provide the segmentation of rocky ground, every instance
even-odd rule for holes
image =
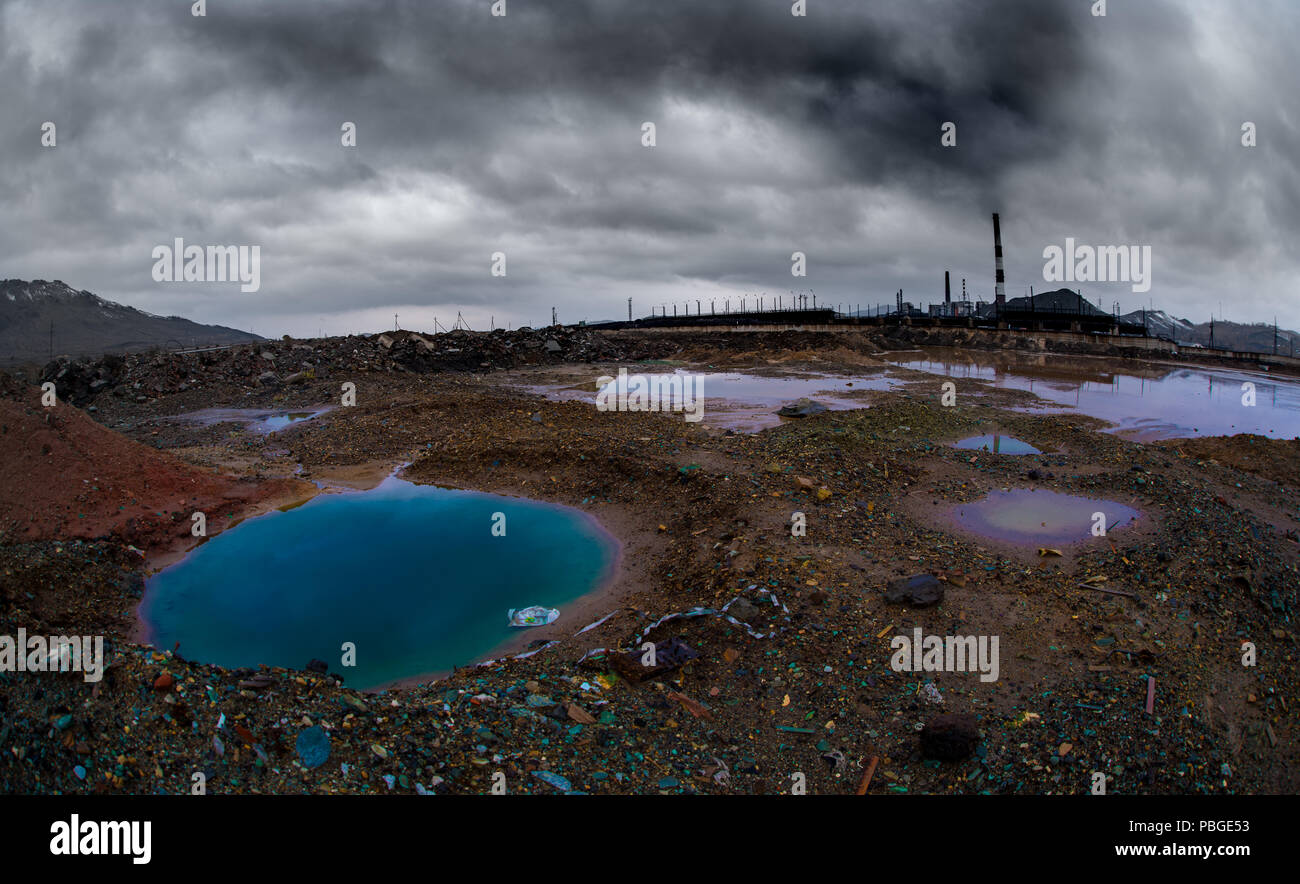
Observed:
[[[0,635],[105,633],[111,664],[97,685],[75,674],[0,673],[0,788],[7,792],[189,792],[197,770],[213,792],[489,792],[499,772],[508,792],[787,792],[802,779],[809,793],[854,793],[869,770],[871,793],[1087,793],[1101,771],[1111,793],[1295,793],[1300,785],[1295,735],[1297,562],[1296,444],[1238,439],[1138,445],[1105,433],[1089,418],[1008,411],[1030,395],[957,380],[960,408],[940,407],[936,378],[915,372],[902,390],[865,396],[869,408],[823,413],[753,435],[723,434],[669,415],[605,413],[516,391],[505,384],[519,368],[591,362],[592,377],[642,359],[709,365],[863,369],[888,341],[804,333],[664,335],[550,329],[531,332],[286,341],[186,357],[156,355],[48,366],[72,419],[0,437],[6,460],[24,456],[25,485],[4,484]],[[593,512],[625,543],[623,577],[599,627],[562,620],[535,633],[555,643],[526,658],[463,668],[431,684],[367,696],[318,671],[218,670],[129,640],[146,568],[133,546],[154,562],[190,542],[187,522],[168,516],[192,505],[152,477],[181,467],[231,486],[292,491],[294,479],[364,482],[404,463],[406,479],[551,500]],[[1048,556],[971,539],[944,522],[944,508],[1004,487],[1039,487],[1120,501],[1143,511],[1142,525]],[[1000,636],[1000,679],[985,684],[975,674],[894,672],[890,639],[918,627],[927,634]],[[100,475],[98,451],[113,449],[118,469],[151,479],[132,498],[160,516],[166,529],[127,536],[116,526],[112,494],[77,501],[98,529],[73,533],[68,487]],[[204,427],[172,419],[200,407],[300,408],[337,403],[341,384],[356,384],[357,402],[268,436],[236,422]],[[951,449],[947,443],[997,426],[1046,452],[1025,458]],[[12,383],[4,389],[5,422],[43,420],[38,388]],[[925,607],[886,601],[889,582],[918,574],[931,577]],[[639,664],[641,640],[669,650],[654,670]],[[89,445],[86,414],[113,431]],[[807,536],[791,536],[792,513],[806,514]],[[1257,647],[1258,666],[1242,665],[1244,641]],[[1149,676],[1155,683],[1153,714],[1145,713]]]

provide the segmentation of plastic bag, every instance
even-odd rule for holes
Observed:
[[[510,609],[508,613],[509,625],[516,627],[525,627],[546,625],[552,623],[560,616],[560,612],[556,609],[539,606],[532,606],[521,609]]]

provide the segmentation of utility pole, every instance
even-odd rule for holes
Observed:
[[[632,299],[630,296],[628,299],[628,320],[632,322]]]
[[[552,327],[558,324],[557,320],[556,307],[552,306]]]
[[[396,312],[394,315],[394,329],[395,331],[399,329],[398,322],[398,315]]]

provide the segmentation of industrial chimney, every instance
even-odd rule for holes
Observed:
[[[951,304],[951,299],[950,272],[945,270],[945,304]]]
[[[1000,231],[1000,222],[998,213],[993,213],[993,222],[995,246],[995,302],[1000,307],[1005,305],[1005,278],[1002,245]]]

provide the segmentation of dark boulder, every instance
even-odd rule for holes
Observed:
[[[885,602],[895,604],[905,604],[915,607],[928,607],[941,603],[944,597],[944,588],[936,578],[928,574],[919,574],[904,578],[900,578],[889,582],[885,592]]]

